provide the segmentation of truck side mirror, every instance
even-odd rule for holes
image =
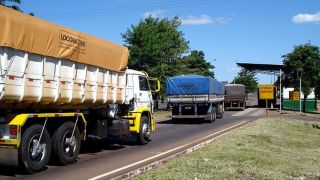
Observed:
[[[149,77],[148,79],[150,86],[151,90],[153,93],[156,92],[160,92],[160,81],[158,79],[153,77]]]

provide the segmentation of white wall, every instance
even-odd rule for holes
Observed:
[[[289,91],[293,91],[295,89],[293,88],[284,88],[283,91],[283,99],[289,99]],[[312,89],[311,93],[308,95],[307,99],[315,99],[315,95],[313,89]],[[304,95],[302,92],[301,98],[303,99]]]

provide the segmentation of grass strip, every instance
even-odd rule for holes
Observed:
[[[241,128],[235,130],[229,134],[218,139],[212,143],[197,151],[171,161],[161,167],[136,178],[137,179],[196,179],[306,179],[320,179],[320,129],[314,128],[313,124],[320,125],[320,122],[309,122],[280,118],[264,118],[253,122]]]

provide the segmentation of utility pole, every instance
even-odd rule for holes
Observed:
[[[299,98],[300,102],[299,100],[299,107],[300,105],[299,111],[301,114],[302,110],[302,104],[301,97],[302,93],[301,88],[302,81],[301,83],[302,77],[302,69],[298,69],[297,71],[297,75],[299,79],[299,85],[300,87],[299,92],[300,90],[299,95],[300,97]]]
[[[280,113],[281,115],[282,107],[282,72],[281,68],[279,72],[279,76],[280,86],[279,84],[280,88]]]
[[[301,109],[302,109],[301,105],[302,107],[301,98],[302,93],[301,89],[301,77],[299,81],[300,81],[299,84],[300,82],[300,113],[303,111]]]

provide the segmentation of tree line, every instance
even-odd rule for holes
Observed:
[[[214,77],[214,66],[209,61],[205,59],[205,55],[203,51],[199,50],[191,50],[189,46],[189,41],[185,39],[184,34],[179,28],[181,24],[181,20],[177,17],[171,19],[167,18],[160,19],[150,16],[138,22],[138,25],[132,25],[125,33],[121,34],[124,41],[130,52],[128,67],[146,72],[151,76],[156,77],[161,81],[162,93],[164,93],[166,79],[172,76],[186,74],[195,74]],[[302,79],[302,91],[304,95],[304,102],[313,89],[317,99],[320,99],[320,56],[319,47],[310,43],[299,45],[294,47],[293,51],[283,56],[283,69],[285,76],[284,81],[284,87],[294,87],[297,91],[299,88],[299,82],[298,73],[301,73]],[[232,82],[246,85],[249,92],[255,92],[258,86],[256,74],[245,69],[241,69],[237,76]],[[22,2],[19,0],[0,0],[0,5],[6,6],[22,12],[18,5]]]
[[[299,90],[300,86],[299,80],[301,76],[302,83],[301,90],[304,94],[303,101],[303,111],[305,112],[306,109],[305,104],[308,95],[313,91],[316,97],[316,100],[320,98],[320,54],[319,47],[308,42],[308,43],[295,46],[293,51],[283,56],[284,60],[283,59],[285,77],[284,80],[284,87],[292,87],[296,90]]]
[[[161,81],[162,93],[164,95],[165,86],[165,82],[168,77],[185,74],[195,74],[214,77],[214,65],[213,65],[205,59],[205,55],[203,51],[199,50],[191,50],[189,46],[189,41],[186,40],[183,32],[178,29],[181,24],[181,20],[177,17],[170,19],[166,18],[162,19],[150,16],[138,22],[138,25],[132,25],[126,32],[122,34],[123,39],[130,52],[130,55],[128,65],[129,68],[135,69],[147,72],[149,76],[156,77]]]
[[[150,17],[143,20],[136,26],[132,25],[122,36],[126,45],[130,51],[129,68],[146,71],[151,76],[158,77],[161,81],[162,87],[165,87],[165,81],[167,77],[184,74],[197,74],[207,76],[214,77],[214,66],[205,59],[204,52],[199,50],[190,50],[188,41],[184,38],[183,32],[178,30],[181,22],[177,16],[170,20],[166,18],[162,19]],[[304,102],[313,89],[317,98],[320,99],[320,58],[319,47],[315,46],[310,43],[294,46],[293,51],[283,56],[283,70],[285,75],[283,87],[294,87],[297,91],[299,88],[299,79],[297,76],[297,70],[301,70],[302,76],[302,91],[304,95]],[[237,76],[232,82],[246,85],[248,92],[255,92],[258,88],[258,80],[255,73],[245,69],[241,69]]]
[[[303,44],[295,46],[292,51],[282,56],[283,60],[283,78],[282,76],[283,87],[289,88],[293,88],[298,92],[300,88],[300,78],[301,76],[302,83],[301,90],[304,94],[303,99],[303,110],[305,113],[306,107],[306,102],[307,98],[311,93],[313,91],[315,95],[315,100],[320,99],[320,54],[319,47],[308,42],[308,43]],[[248,92],[253,92],[257,91],[258,87],[257,79],[256,74],[245,69],[241,69],[237,77],[232,81],[235,83],[242,84],[246,85]],[[279,80],[274,84],[279,86]]]

